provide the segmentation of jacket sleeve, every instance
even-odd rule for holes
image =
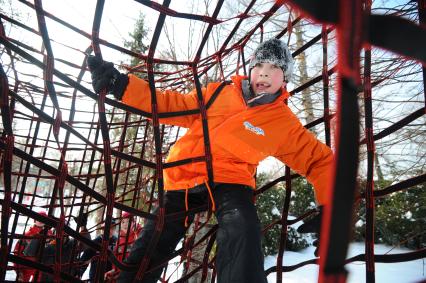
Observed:
[[[289,115],[289,128],[283,136],[284,138],[275,157],[283,162],[299,174],[306,177],[308,181],[313,185],[316,198],[319,204],[324,206],[328,201],[328,188],[330,184],[330,180],[333,163],[333,154],[330,148],[317,139],[311,132],[304,128],[295,115],[287,108]]]
[[[195,90],[187,94],[183,94],[175,91],[161,91],[156,88],[156,95],[159,113],[176,112],[198,109],[197,95]],[[129,77],[129,83],[122,98],[122,102],[128,105],[142,110],[147,112],[152,113],[152,108],[150,87],[148,82],[135,76],[130,74]],[[160,119],[160,123],[186,127],[190,127],[194,120],[199,118],[199,114],[180,116],[165,118]],[[203,96],[205,91],[203,88]]]

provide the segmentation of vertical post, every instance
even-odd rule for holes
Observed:
[[[375,201],[373,192],[374,190],[374,171],[375,149],[373,129],[372,108],[372,98],[371,75],[371,47],[369,44],[365,44],[364,49],[364,91],[365,125],[365,135],[367,142],[367,181],[365,189],[366,223],[366,231],[365,229],[366,237],[365,241],[366,267],[366,283],[375,283],[375,272],[374,249],[374,229]],[[364,0],[364,13],[366,17],[371,13],[371,0]]]
[[[1,119],[4,129],[4,134],[2,138],[6,145],[6,147],[2,155],[1,163],[3,168],[4,197],[1,209],[2,213],[1,218],[1,226],[2,228],[0,234],[1,238],[0,245],[0,254],[1,258],[0,269],[0,281],[4,281],[6,276],[8,262],[9,248],[7,241],[8,237],[9,220],[12,212],[11,205],[12,199],[11,201],[12,184],[11,180],[12,172],[12,166],[14,142],[14,137],[12,127],[12,117],[9,105],[9,98],[8,100],[9,89],[7,77],[1,65],[0,66],[0,99]],[[4,35],[3,25],[0,23],[1,34]]]
[[[106,185],[107,185],[105,222],[101,247],[100,256],[98,262],[95,278],[95,282],[104,282],[104,275],[107,262],[107,257],[110,234],[110,229],[112,222],[112,218],[115,196],[115,190],[112,176],[113,176],[111,161],[111,147],[109,135],[108,123],[106,117],[105,105],[106,89],[102,89],[98,95],[98,105],[99,121],[103,142],[103,154]],[[92,46],[96,56],[102,59],[102,54],[100,49],[99,36],[100,27],[105,0],[98,0],[96,6],[95,14],[92,29]]]
[[[283,273],[282,269],[283,257],[286,245],[287,237],[288,233],[287,232],[288,226],[287,221],[289,212],[291,195],[292,188],[291,185],[291,176],[290,167],[285,166],[285,180],[286,184],[285,189],[285,199],[284,204],[281,215],[282,215],[281,220],[281,237],[279,246],[279,250],[277,258],[277,270],[276,274],[277,278],[276,283],[282,283],[282,273]]]
[[[426,23],[426,0],[417,0],[418,4],[419,19],[419,23],[423,25],[425,25]],[[425,110],[426,108],[426,67],[424,63],[423,66],[422,70],[423,74],[423,82],[424,94]]]
[[[360,65],[359,58],[362,40],[362,0],[346,1],[339,1],[337,30],[338,42],[338,68],[339,72],[338,79],[338,109],[337,113],[338,125],[336,139],[336,152],[332,185],[329,191],[330,204],[325,205],[322,223],[320,254],[320,268],[318,282],[323,283],[346,282],[347,274],[345,264],[348,246],[351,237],[353,206],[356,190],[356,180],[358,164],[359,138],[358,92],[360,81]]]
[[[323,65],[322,74],[323,88],[323,92],[324,120],[325,138],[327,146],[331,146],[330,120],[329,95],[329,87],[328,64],[328,34],[326,25],[323,25],[321,34],[322,38],[323,54]]]

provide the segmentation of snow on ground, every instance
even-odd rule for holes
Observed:
[[[377,283],[417,283],[426,280],[426,259],[419,259],[419,260],[397,263],[376,263],[375,266],[376,271],[375,276]],[[283,282],[288,283],[310,283],[317,282],[318,272],[318,265],[307,265],[288,273],[283,273]],[[295,252],[285,251],[283,259],[284,265],[293,265],[313,258],[314,248],[311,246],[299,252]],[[354,262],[346,266],[349,273],[347,283],[359,283],[366,282],[365,275],[365,262]],[[393,249],[391,247],[383,245],[375,245],[375,254],[400,253],[409,252],[408,249],[397,248]],[[364,243],[352,243],[349,248],[349,257],[364,253]],[[276,257],[269,256],[265,260],[265,269],[266,269],[276,264]],[[273,273],[268,276],[268,282],[272,283],[276,282],[276,273]]]
[[[419,259],[419,260],[397,263],[376,263],[376,283],[417,283],[426,280],[426,259]],[[283,273],[283,283],[310,283],[317,282],[318,272],[318,265],[306,265],[294,271]],[[314,247],[311,246],[299,252],[295,252],[285,251],[283,259],[284,265],[293,265],[314,258]],[[366,282],[365,277],[365,262],[355,262],[347,265],[347,269],[349,272],[347,283],[361,283]],[[169,278],[169,282],[175,282],[182,274],[182,264],[179,264],[180,257],[178,257],[169,262],[169,266],[166,278]],[[398,253],[410,252],[408,249],[394,248],[383,245],[375,245],[375,254]],[[352,243],[349,248],[349,257],[364,253],[364,243]],[[265,269],[275,265],[276,257],[270,256],[265,259]],[[273,273],[268,276],[268,283],[276,283],[276,273]],[[14,280],[16,274],[12,271],[8,271],[6,280]],[[85,274],[85,280],[89,274]]]

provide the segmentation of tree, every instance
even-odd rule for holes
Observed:
[[[124,45],[126,48],[136,53],[145,54],[149,47],[149,46],[144,43],[147,39],[148,31],[145,22],[145,17],[141,12],[136,22],[133,31],[129,33],[130,40],[125,40]],[[137,67],[141,67],[145,64],[140,59],[136,57],[132,57],[129,66],[133,68]],[[146,79],[147,77],[146,73],[136,71],[132,73],[141,78]]]
[[[127,112],[117,111],[115,108],[112,112],[111,139],[111,147],[118,147],[120,151],[139,158],[152,161],[153,157],[153,127],[149,120],[141,116]],[[130,162],[117,159],[113,159],[113,170],[119,175],[116,187],[116,197],[121,202],[127,205],[142,209],[147,210],[146,200],[150,195],[146,193],[149,185],[152,180],[153,170],[147,167],[137,166]],[[125,40],[124,46],[133,52],[143,54],[148,50],[148,45],[145,44],[146,40],[147,32],[144,15],[141,13],[135,23],[134,30],[129,33],[129,40]],[[120,69],[125,65],[132,69],[133,74],[145,79],[147,76],[143,67],[145,64],[136,57],[132,57],[129,64],[121,63]],[[96,217],[99,223],[103,217],[104,209],[98,209]],[[105,179],[97,183],[104,194],[105,192]]]
[[[263,193],[258,195],[256,201],[256,206],[258,214],[262,227],[264,227],[282,218],[281,212],[283,208],[285,196],[285,191],[282,185],[278,184]],[[281,237],[281,225],[277,224],[267,231],[265,232],[262,245],[264,256],[273,255],[278,253],[280,237]],[[308,243],[306,236],[298,233],[294,227],[288,226],[286,246],[285,249],[293,251],[297,251],[307,247]],[[270,176],[265,173],[257,174],[257,187],[259,188],[267,183]],[[292,197],[292,208],[291,213],[295,216],[294,203],[297,202],[297,204],[311,201],[312,200],[306,200],[299,196],[294,202],[294,195]],[[291,186],[294,187],[298,185],[296,184]]]
[[[376,198],[375,215],[375,233],[374,237],[376,243],[383,243],[392,246],[403,246],[412,249],[420,249],[426,247],[426,235],[425,231],[426,223],[426,209],[423,204],[426,199],[426,186],[424,183],[403,191],[396,192],[381,198]],[[364,233],[365,229],[365,199],[357,207],[355,221],[354,240],[359,241],[364,241],[365,237]],[[392,180],[383,180],[375,183],[375,189],[378,190],[384,189],[392,184]],[[361,179],[360,184],[361,188],[365,187],[365,181]]]
[[[314,121],[315,119],[313,108],[314,108],[310,88],[305,88],[301,91],[303,108],[305,115],[307,124]],[[308,68],[306,60],[305,52],[303,52],[295,59],[298,60],[298,72],[299,76],[297,76],[297,85],[302,85],[309,81],[308,71],[307,68]],[[304,27],[298,24],[294,28],[294,32],[296,36],[296,48],[298,49],[302,48],[305,43],[304,38]],[[314,129],[311,130],[315,133]]]
[[[14,14],[18,16],[20,12],[15,9],[13,9],[12,5],[11,0],[0,0],[0,12],[3,13],[10,14],[10,15]]]
[[[140,153],[139,157],[144,159],[153,161],[154,157],[153,147],[154,149],[153,125],[148,119],[138,115],[127,113],[125,114],[129,116],[127,122],[129,124],[137,125],[127,129],[125,140],[128,143],[124,151],[129,154]],[[149,199],[148,187],[151,182],[154,171],[146,167],[139,167],[138,170],[132,170],[122,182],[127,182],[127,186],[132,185],[137,189],[135,193],[139,193],[138,203],[135,206],[147,211],[146,201]],[[148,30],[145,23],[145,16],[141,12],[135,24],[133,31],[129,33],[130,39],[124,43],[125,47],[136,53],[145,54],[148,50],[149,46],[145,43],[147,39]],[[147,72],[141,72],[141,70],[145,69],[145,63],[138,58],[132,56],[129,67],[130,67],[134,70],[133,74],[143,79],[147,79]],[[158,66],[154,66],[154,69],[158,69]],[[136,176],[139,171],[140,176]],[[132,146],[130,143],[132,141]]]

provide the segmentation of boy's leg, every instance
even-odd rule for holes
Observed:
[[[216,265],[218,277],[217,283],[267,283],[264,271],[263,258],[261,247],[261,227],[253,201],[253,190],[247,186],[237,185],[222,184],[215,187],[213,191],[214,198],[217,208],[216,215],[218,222],[217,239],[217,250]]]
[[[165,223],[158,242],[151,258],[148,269],[162,264],[167,256],[174,252],[176,246],[184,236],[186,230],[185,225],[185,217],[184,217],[175,221]],[[129,256],[126,258],[125,262],[131,264],[139,264],[144,256],[155,230],[155,220],[148,220],[144,226],[141,233],[131,248]],[[167,214],[185,211],[185,192],[167,192],[165,195],[165,213]],[[142,282],[147,283],[156,283],[162,273],[164,266],[144,275]],[[194,207],[203,201],[206,201],[206,194],[190,194],[188,196],[191,207]],[[133,282],[136,275],[137,271],[131,272],[121,271],[117,282]],[[188,224],[192,224],[193,216],[188,216]],[[155,214],[158,214],[158,209],[156,209]]]

